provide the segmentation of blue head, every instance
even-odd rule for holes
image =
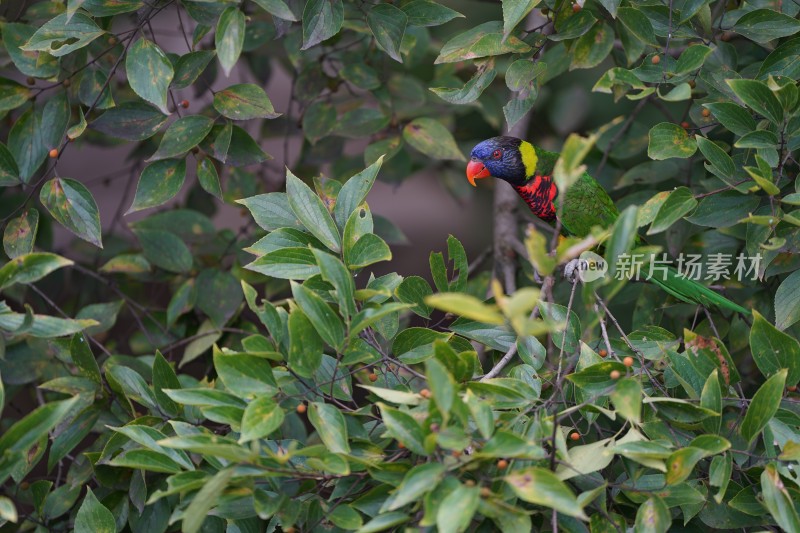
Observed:
[[[514,185],[522,185],[534,173],[537,159],[534,148],[530,144],[515,137],[500,136],[488,139],[475,146],[470,155],[470,161],[467,166],[467,177],[471,184],[475,185],[474,180],[489,177],[494,177],[508,182]]]

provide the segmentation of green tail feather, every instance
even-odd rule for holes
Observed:
[[[660,271],[646,279],[658,286],[668,293],[682,301],[710,307],[714,306],[749,315],[750,311],[719,294],[707,287],[695,281],[682,276],[673,267],[667,267],[662,275]]]

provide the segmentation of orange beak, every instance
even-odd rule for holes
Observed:
[[[466,171],[466,175],[468,180],[472,186],[476,186],[475,180],[484,178],[491,177],[491,173],[485,166],[482,162],[478,161],[471,161],[467,164]]]

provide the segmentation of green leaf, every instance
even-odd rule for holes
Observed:
[[[390,122],[390,117],[381,110],[372,108],[359,107],[344,114],[338,121],[334,130],[337,135],[349,138],[360,138],[372,135],[384,129]]]
[[[479,451],[480,455],[489,457],[498,458],[542,459],[545,455],[545,451],[541,447],[514,433],[502,430],[498,430],[484,446]]]
[[[220,378],[228,390],[240,397],[257,397],[263,395],[271,395],[278,391],[269,360],[258,356],[240,353],[223,353],[215,347],[213,355],[214,366]]]
[[[75,533],[116,533],[116,522],[114,516],[111,511],[98,501],[91,488],[87,488],[87,492],[75,518],[74,529]]]
[[[389,499],[387,499],[381,510],[384,511],[393,511],[399,509],[404,506],[419,500],[427,493],[436,488],[443,478],[445,473],[445,467],[440,463],[424,463],[416,466],[408,471],[402,481]]]
[[[321,365],[324,346],[323,341],[306,315],[299,309],[293,309],[288,318],[289,347],[288,362],[293,371],[302,377],[312,378]]]
[[[309,0],[305,6],[302,18],[303,38],[303,44],[300,50],[305,50],[334,36],[340,31],[344,20],[344,12],[343,5],[341,0]]]
[[[343,323],[339,317],[322,298],[314,292],[302,285],[292,282],[291,284],[292,294],[295,300],[312,324],[322,339],[329,345],[340,351],[343,347],[345,335]]]
[[[72,360],[76,367],[80,370],[82,374],[99,384],[103,383],[102,382],[100,370],[97,362],[88,344],[87,338],[83,334],[79,333],[73,336],[70,345],[70,353]]]
[[[111,93],[107,75],[101,71],[92,69],[87,71],[85,75],[82,77],[78,93],[80,101],[85,105],[97,109],[106,109],[114,107],[115,103]]]
[[[701,152],[716,171],[715,174],[729,184],[734,182],[736,171],[736,167],[731,157],[717,144],[697,134],[695,138]]]
[[[61,57],[86,46],[94,40],[105,33],[91,18],[82,13],[77,13],[71,18],[65,13],[55,17],[44,24],[33,34],[25,45],[21,47],[23,51],[35,51],[44,52],[56,57]]]
[[[709,375],[703,387],[701,394],[700,405],[704,408],[721,415],[722,411],[722,393],[718,375],[718,369],[714,369]],[[710,433],[718,433],[721,426],[721,417],[711,417],[702,421],[703,426],[706,431]]]
[[[155,161],[164,159],[180,157],[196,146],[210,133],[213,126],[213,119],[199,115],[192,115],[190,116],[182,117],[171,124],[165,133],[155,154],[153,154],[147,161]]]
[[[481,24],[450,39],[442,48],[434,64],[450,63],[490,56],[502,55],[508,53],[524,53],[532,50],[529,45],[515,36],[504,38],[503,27],[501,21],[492,21]]]
[[[46,436],[57,424],[63,420],[77,402],[78,396],[67,400],[48,403],[38,408],[6,429],[0,437],[0,455],[9,456],[18,453],[27,453],[32,446]],[[4,482],[10,473],[5,464],[0,462],[0,482]]]
[[[387,530],[393,527],[404,523],[410,520],[410,516],[401,512],[391,512],[378,515],[369,522],[359,529],[358,529],[356,533],[376,533]]]
[[[800,271],[795,271],[782,281],[775,294],[774,307],[775,307],[776,325],[778,329],[784,330],[796,323],[800,318]],[[791,375],[788,379],[790,385],[795,384]]]
[[[338,227],[343,230],[349,218],[356,209],[366,198],[374,183],[383,162],[383,157],[379,157],[377,161],[359,173],[351,177],[342,187],[337,196],[335,205],[333,210],[333,214]]]
[[[320,438],[331,453],[350,453],[350,447],[348,439],[348,431],[344,416],[337,408],[332,405],[318,402],[309,403],[308,414],[308,420],[316,430]]]
[[[765,43],[772,40],[793,35],[800,30],[800,21],[791,16],[779,12],[771,9],[762,8],[750,11],[737,20],[731,30],[759,43]]]
[[[608,276],[616,276],[617,258],[630,251],[637,237],[638,230],[637,223],[638,215],[639,211],[636,206],[630,206],[621,212],[614,224],[611,236],[606,243],[605,259],[609,267]]]
[[[327,209],[320,198],[303,182],[287,169],[286,187],[289,205],[297,217],[309,231],[331,250],[335,252],[341,252],[342,242],[338,229]]]
[[[257,118],[274,119],[282,114],[276,113],[270,100],[262,88],[254,84],[234,84],[219,92],[215,93],[213,103],[215,109],[224,116],[233,120],[247,120]]]
[[[243,48],[245,36],[245,15],[240,10],[233,6],[230,6],[221,14],[216,28],[215,37],[215,46],[218,58],[226,77],[229,77],[232,70],[238,60]]]
[[[187,273],[192,268],[193,260],[191,252],[183,241],[173,233],[161,230],[135,229],[134,232],[142,247],[143,253],[147,260],[154,265],[170,272],[181,273]]]
[[[796,531],[800,530],[800,520],[795,505],[796,498],[790,494],[779,474],[778,469],[774,463],[765,466],[760,479],[761,492],[763,496],[763,503],[777,523],[779,527],[785,531]]]
[[[349,321],[352,316],[356,314],[356,310],[354,301],[355,285],[351,274],[342,262],[337,258],[332,255],[316,249],[311,249],[320,268],[320,272],[324,280],[330,283],[335,288],[337,302],[339,306],[339,311],[343,316],[345,321]]]
[[[309,106],[305,111],[302,122],[302,127],[305,137],[313,144],[314,144],[328,135],[335,129],[337,116],[335,108],[329,103],[322,101],[316,101]]]
[[[24,51],[20,48],[26,44],[36,31],[38,27],[17,23],[6,22],[3,26],[2,37],[5,48],[17,69],[24,75],[42,78],[49,78],[55,76],[59,73],[60,68],[58,59],[47,53],[33,53]]]
[[[182,529],[183,533],[196,533],[200,530],[210,511],[218,502],[224,490],[225,490],[234,474],[234,468],[227,468],[218,472],[203,484],[202,488],[196,493],[190,503],[186,508],[183,514]]]
[[[503,24],[503,32],[504,36],[508,36],[516,27],[528,14],[534,7],[539,4],[539,0],[502,0]]]
[[[126,214],[161,205],[169,201],[177,195],[185,181],[186,171],[186,161],[182,159],[167,159],[149,164],[143,171],[140,177],[133,202]]]
[[[166,55],[157,45],[146,39],[140,38],[129,50],[126,57],[126,71],[131,89],[142,98],[156,106],[164,115],[168,115],[167,103],[168,89],[174,74],[172,65]]]
[[[672,524],[672,518],[669,509],[660,497],[654,495],[647,499],[637,510],[635,524],[635,531],[643,533],[666,533]]]
[[[89,190],[80,182],[66,178],[53,178],[44,184],[40,192],[40,201],[55,220],[79,237],[93,244],[102,249],[100,222],[98,208]]]
[[[286,193],[268,193],[239,200],[236,201],[248,208],[259,226],[267,231],[271,231],[286,227],[302,228],[302,225],[293,212]]]
[[[450,411],[456,396],[456,386],[453,377],[443,363],[435,358],[432,358],[425,361],[426,371],[426,376],[428,384],[432,391],[434,400],[445,422],[448,420]]]
[[[284,412],[277,403],[267,396],[260,396],[249,403],[244,413],[241,424],[241,434],[239,439],[239,443],[243,443],[258,439],[264,438],[279,428],[282,424],[284,420]]]
[[[269,276],[281,279],[304,280],[321,273],[311,250],[305,247],[290,247],[268,253],[249,264],[244,268]]]
[[[4,78],[0,78],[0,112],[3,112],[15,109],[27,102],[31,95],[30,89],[11,80]]]
[[[91,127],[104,134],[131,141],[141,141],[149,138],[155,134],[169,118],[150,105],[140,102],[126,102],[110,109],[91,123]]]
[[[19,216],[9,221],[4,231],[3,242],[4,252],[11,258],[16,258],[32,252],[34,247],[38,229],[39,219],[39,212],[33,207],[27,209]]]
[[[701,68],[704,64],[705,60],[712,51],[710,47],[703,45],[689,45],[681,54],[675,66],[674,70],[676,75],[686,74],[691,73]]]
[[[778,99],[765,83],[757,80],[741,79],[728,79],[727,83],[742,102],[753,110],[769,119],[773,124],[780,125],[783,119],[783,108]]]
[[[540,467],[530,467],[523,470],[518,470],[508,475],[504,479],[518,497],[524,501],[553,509],[564,515],[588,520],[579,502],[569,487],[552,472]]]
[[[395,295],[399,301],[405,303],[414,305],[411,309],[414,313],[424,318],[429,318],[433,309],[425,303],[425,298],[432,295],[433,291],[426,280],[418,276],[409,276],[404,279],[395,291]]]
[[[647,233],[649,235],[656,234],[664,231],[671,227],[677,221],[688,214],[696,207],[698,203],[690,189],[686,187],[678,187],[671,192],[669,196],[659,209],[654,220]]]
[[[692,138],[690,138],[686,130],[680,126],[672,123],[665,122],[655,125],[649,132],[648,155],[651,159],[660,160],[672,158],[680,158],[684,159],[693,155],[697,149],[696,141]]]
[[[628,31],[640,41],[649,45],[658,45],[651,22],[641,10],[635,7],[620,7],[617,12],[617,18],[625,27]]]
[[[463,485],[459,485],[456,489],[449,493],[442,501],[438,510],[436,519],[438,532],[443,533],[461,533],[467,530],[478,507],[480,500],[480,489],[475,486],[470,487]]]
[[[209,158],[203,158],[198,161],[196,171],[198,182],[203,190],[221,200],[222,198],[222,192],[218,174],[214,164]]]
[[[373,6],[367,14],[367,23],[379,46],[393,59],[398,62],[403,63],[402,59],[400,55],[400,47],[406,27],[408,21],[408,17],[404,11],[391,4],[381,3]]]
[[[758,368],[766,378],[774,375],[784,368],[788,370],[786,382],[791,386],[796,385],[800,379],[800,343],[793,337],[781,331],[766,320],[761,314],[754,310],[753,323],[750,333],[750,341],[752,356]],[[781,302],[785,301],[786,296],[782,294],[779,287],[775,301],[777,306],[779,301],[777,295],[781,295]],[[796,272],[787,277],[797,279]],[[797,300],[792,304],[797,307]]]
[[[754,395],[751,401],[741,425],[740,431],[742,436],[749,444],[760,434],[778,410],[784,391],[788,370],[783,369],[765,381]]]
[[[278,18],[294,22],[299,20],[297,17],[283,0],[253,0],[257,5],[269,13]]]
[[[363,520],[361,516],[351,505],[341,504],[330,510],[327,518],[337,527],[347,530],[358,530],[363,524]]]
[[[190,52],[181,56],[177,61],[174,68],[174,77],[171,84],[174,89],[183,89],[192,85],[204,71],[216,54],[214,50],[199,50]]]
[[[39,280],[56,270],[73,264],[73,262],[56,254],[42,252],[31,253],[20,256],[6,263],[0,270],[0,291],[17,283],[28,284]]]
[[[8,149],[16,162],[18,169],[19,178],[26,184],[40,166],[47,156],[48,149],[45,143],[44,133],[45,129],[42,126],[42,116],[34,107],[24,112],[13,125],[8,135]]]
[[[224,327],[240,308],[243,298],[240,282],[232,273],[214,268],[209,268],[202,271],[197,278],[197,283],[200,288],[196,301],[197,308],[204,312],[212,321],[216,327],[220,328]]]
[[[402,5],[401,9],[405,12],[408,17],[408,24],[414,26],[418,26],[422,27],[442,25],[458,17],[464,18],[464,15],[456,11],[431,0],[413,0],[410,2]]]
[[[631,378],[625,378],[618,381],[611,395],[611,401],[613,402],[616,412],[626,419],[638,424],[641,414],[642,387],[638,380]]]
[[[468,294],[447,292],[431,295],[424,300],[427,305],[445,312],[452,313],[476,321],[491,324],[502,324],[506,321],[503,316],[494,306],[486,304],[477,298]]]
[[[491,84],[495,77],[496,71],[492,68],[488,67],[486,68],[479,68],[472,78],[459,88],[449,88],[445,87],[437,88],[429,88],[432,92],[444,100],[450,103],[460,105],[471,103],[478,99],[485,89]],[[530,65],[534,65],[529,61],[520,60],[514,64],[521,62]]]
[[[756,122],[748,111],[735,103],[727,102],[714,103],[704,104],[702,105],[711,111],[714,116],[725,128],[738,135],[744,135],[756,129]]]
[[[436,159],[465,161],[463,154],[456,144],[452,135],[440,122],[430,118],[417,118],[405,126],[403,130],[403,139],[413,147],[429,157]]]
[[[778,137],[772,132],[765,130],[757,130],[745,134],[733,144],[737,148],[753,148],[757,149],[762,148],[775,149],[778,144]]]
[[[20,182],[20,172],[14,157],[7,147],[4,144],[0,143],[0,186],[18,185]]]
[[[414,418],[406,412],[391,408],[380,402],[378,404],[388,435],[404,445],[407,449],[416,454],[426,456],[428,455],[424,446],[424,437],[422,429]]]
[[[574,69],[579,68],[583,69],[597,66],[607,57],[613,48],[614,38],[614,32],[610,26],[602,22],[598,22],[586,33],[579,38],[573,47],[572,56],[572,60],[569,68]]]

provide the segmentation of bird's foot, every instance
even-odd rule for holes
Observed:
[[[564,278],[568,280],[570,283],[574,284],[579,281],[580,265],[580,259],[575,258],[577,259],[573,259],[564,265],[563,274]]]

